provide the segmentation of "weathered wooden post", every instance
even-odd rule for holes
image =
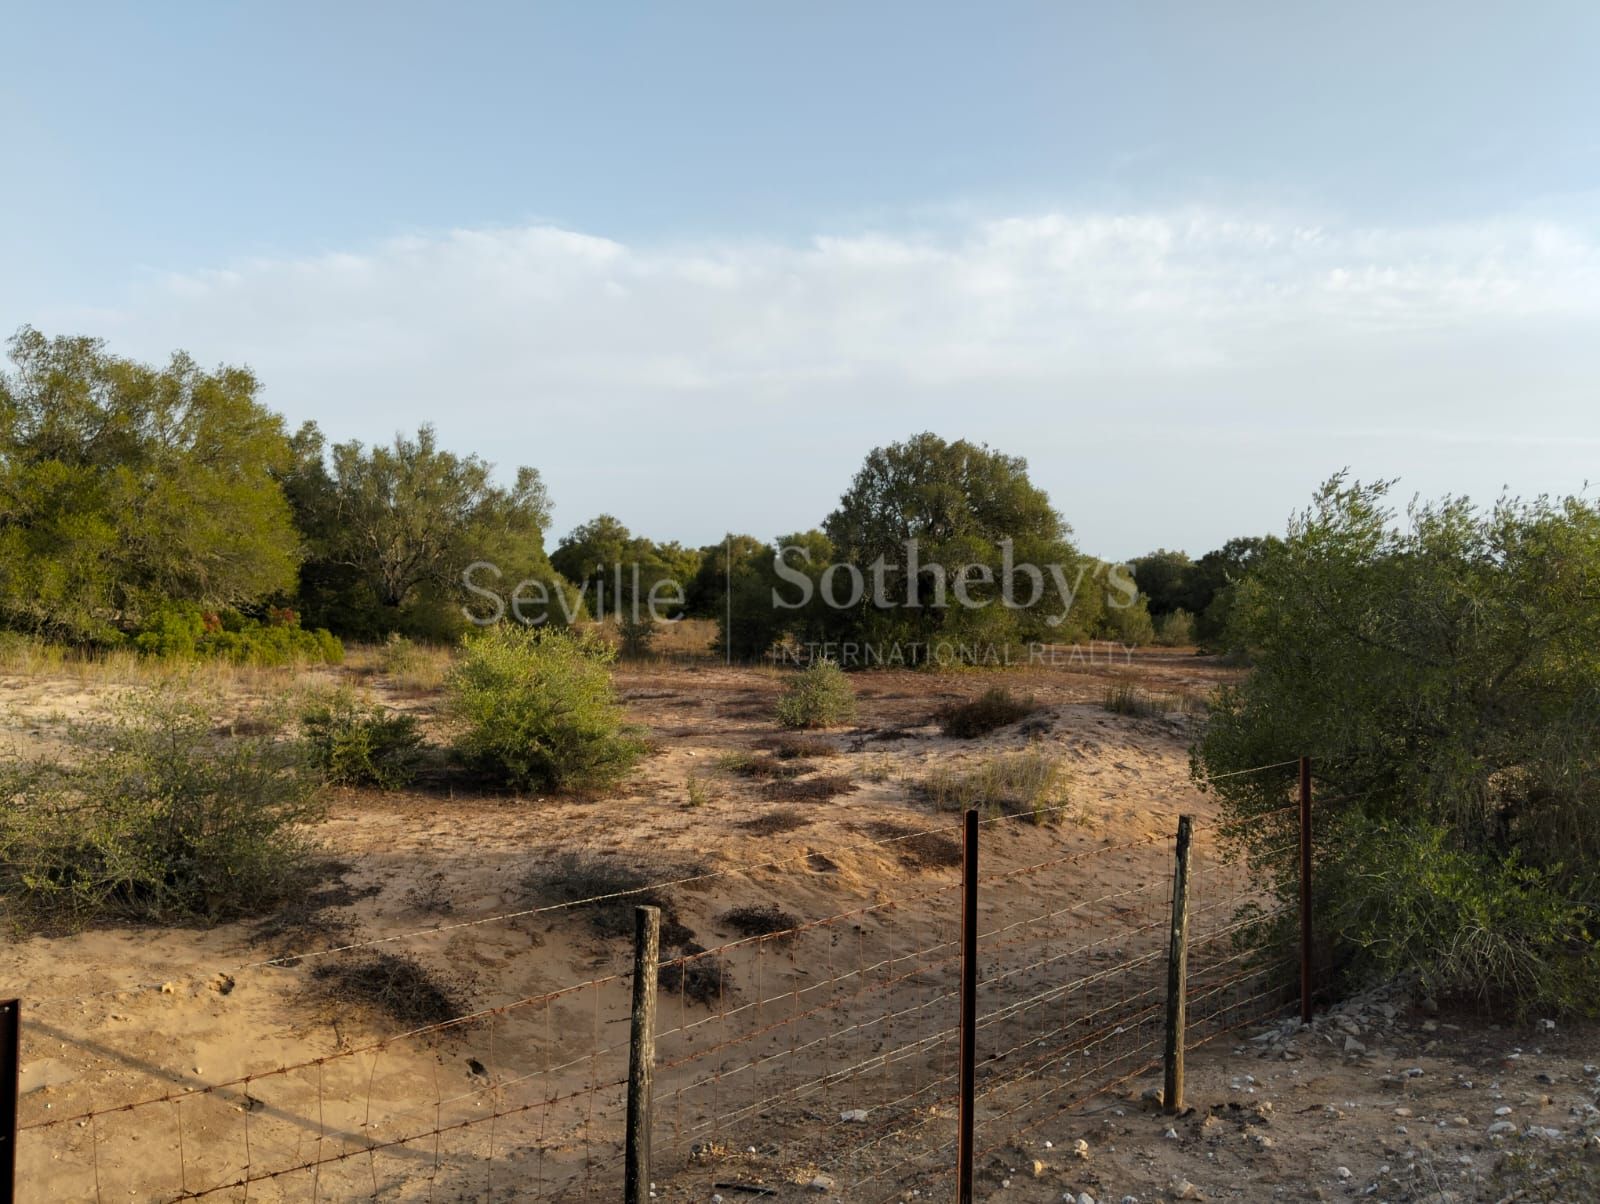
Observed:
[[[1187,979],[1188,891],[1191,857],[1192,822],[1190,816],[1180,816],[1177,837],[1171,909],[1171,920],[1168,967],[1163,1104],[1166,1113],[1175,1114],[1183,1109]]]
[[[20,1069],[20,999],[0,1000],[0,1204],[15,1204]]]
[[[1301,1023],[1310,1023],[1313,1012],[1313,975],[1312,952],[1313,930],[1312,899],[1312,797],[1310,757],[1302,756],[1299,760],[1300,965],[1301,1007]]]
[[[625,1157],[625,1204],[647,1204],[650,1198],[651,1158],[652,1088],[655,1056],[655,1018],[659,953],[660,909],[653,906],[640,906],[635,911],[636,919]]]
[[[959,1092],[957,1192],[958,1204],[972,1204],[974,1187],[975,1117],[976,1013],[978,906],[978,856],[979,816],[976,808],[965,812],[962,872],[962,902],[959,1058]]]

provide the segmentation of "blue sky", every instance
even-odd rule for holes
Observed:
[[[1201,552],[1234,534],[1277,529],[1320,479],[1343,466],[1426,493],[1580,490],[1595,458],[1600,306],[1600,9],[1588,4],[1279,4],[315,5],[8,5],[6,69],[0,76],[0,327],[103,334],[115,350],[154,359],[181,345],[204,362],[249,362],[277,410],[368,442],[431,419],[447,445],[541,468],[557,504],[556,533],[606,509],[651,536],[706,542],[729,526],[767,536],[818,522],[870,446],[929,428],[1022,453],[1091,551],[1124,556],[1161,544]]]

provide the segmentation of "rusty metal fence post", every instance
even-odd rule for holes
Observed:
[[[20,999],[0,1000],[0,1204],[14,1204],[15,1199],[20,1071]]]
[[[1299,865],[1301,1022],[1308,1023],[1312,1020],[1313,974],[1312,951],[1313,929],[1312,897],[1312,811],[1311,760],[1303,755],[1299,760]]]
[[[978,921],[978,858],[979,816],[976,808],[965,812],[962,870],[962,902],[959,1058],[959,1107],[957,1149],[957,1204],[973,1204],[975,1108],[977,945]]]
[[[625,1148],[625,1204],[647,1204],[652,1194],[650,1180],[653,1070],[655,1059],[655,1020],[659,955],[660,909],[654,906],[640,906],[635,909],[636,921]]]
[[[1183,1109],[1185,1030],[1186,1026],[1188,935],[1189,908],[1188,895],[1191,855],[1192,817],[1180,816],[1177,835],[1171,907],[1171,922],[1168,965],[1166,1026],[1165,1033],[1163,1107],[1168,1114],[1176,1114]]]

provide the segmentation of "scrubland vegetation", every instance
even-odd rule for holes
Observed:
[[[1394,513],[1383,486],[1332,480],[1281,537],[1240,538],[1197,559],[1162,549],[1118,567],[1083,553],[1019,457],[926,433],[871,452],[822,525],[768,543],[740,534],[700,549],[650,541],[603,514],[544,551],[551,504],[534,468],[519,468],[501,485],[486,461],[442,449],[428,429],[380,445],[326,444],[313,426],[291,433],[257,399],[259,384],[246,369],[203,370],[180,354],[160,369],[116,358],[91,339],[53,339],[24,329],[0,387],[0,665],[16,675],[75,674],[152,689],[116,703],[107,722],[72,731],[73,753],[11,760],[0,778],[0,887],[9,914],[65,925],[113,916],[148,920],[217,919],[269,909],[300,881],[322,784],[399,790],[426,767],[491,790],[599,796],[623,783],[649,751],[612,685],[616,658],[658,656],[668,626],[634,612],[635,603],[665,599],[663,618],[715,617],[715,647],[747,660],[781,648],[897,648],[910,668],[979,661],[967,650],[1098,639],[1220,652],[1247,669],[1209,700],[1120,677],[1104,686],[1104,711],[1131,717],[1188,717],[1198,779],[1213,785],[1253,863],[1287,893],[1294,881],[1273,816],[1283,808],[1289,771],[1239,772],[1311,755],[1318,789],[1318,932],[1345,986],[1408,974],[1432,994],[1467,993],[1519,1007],[1592,1011],[1599,996],[1600,798],[1600,513],[1584,499],[1503,501],[1484,511],[1455,498]],[[1031,747],[934,767],[915,786],[933,808],[1054,814],[1068,796],[1066,769],[1050,751]],[[865,758],[856,773],[799,771],[834,749],[797,736],[722,763],[778,801],[826,801],[890,779]],[[775,728],[828,729],[855,721],[856,678],[823,652],[761,705]],[[230,675],[258,674],[265,693],[288,696],[295,669],[326,674],[344,661],[341,681],[231,729],[214,722],[196,693]],[[1035,702],[999,684],[929,717],[951,739],[1027,736]],[[493,582],[538,582],[545,598],[538,625],[489,624],[491,595],[462,576],[474,561],[495,565]],[[689,808],[707,806],[717,778],[698,771],[676,779]],[[390,704],[406,697],[441,699],[433,728]],[[389,704],[359,694],[348,682],[384,685]],[[959,589],[979,605],[922,605]]]

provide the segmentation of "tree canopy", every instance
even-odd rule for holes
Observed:
[[[273,475],[289,464],[290,450],[280,419],[257,401],[258,381],[247,369],[224,366],[207,373],[180,351],[162,368],[111,355],[101,340],[81,337],[48,338],[26,327],[8,343],[13,370],[0,375],[0,609],[8,626],[74,641],[106,639],[136,624],[166,601],[210,607],[238,606],[293,589],[300,545],[287,502]]]

